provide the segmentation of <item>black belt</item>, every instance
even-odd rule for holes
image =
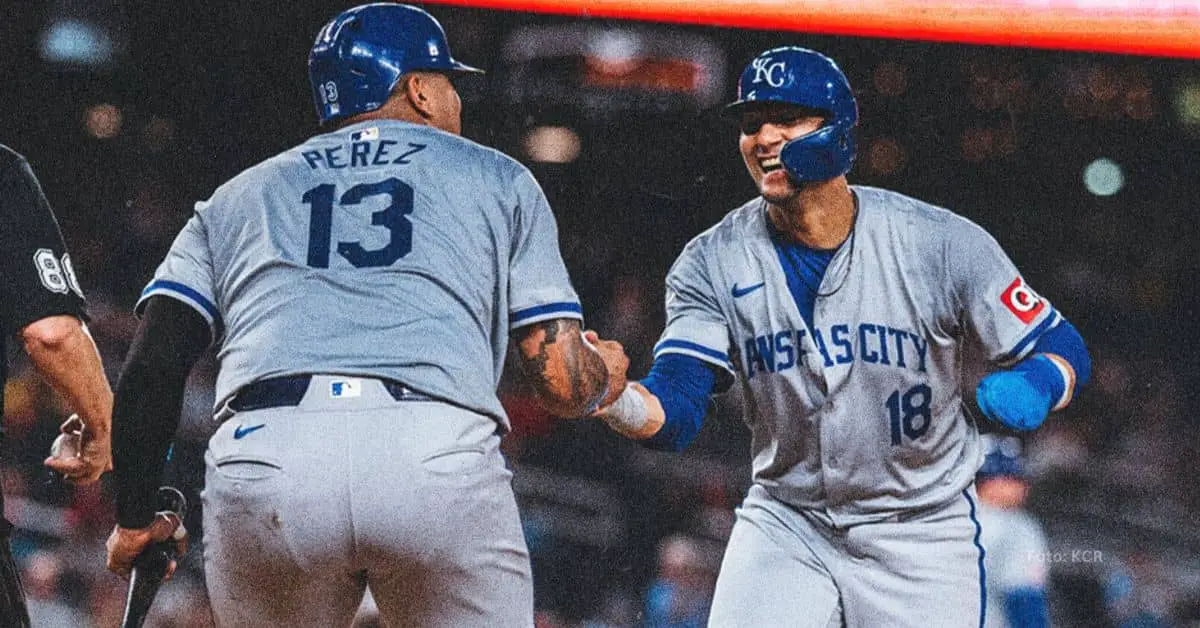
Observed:
[[[228,404],[230,409],[238,412],[299,405],[307,391],[312,379],[312,375],[304,374],[259,380],[238,390]],[[398,401],[437,401],[434,398],[415,391],[399,382],[385,379],[379,379],[392,397]]]

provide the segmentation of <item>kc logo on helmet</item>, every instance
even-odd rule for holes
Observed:
[[[763,58],[757,58],[752,61],[752,66],[755,72],[755,76],[751,83],[756,84],[765,81],[769,86],[777,88],[783,86],[786,77],[785,73],[786,71],[785,62],[781,61],[774,61],[772,57],[765,57]]]
[[[1029,324],[1035,319],[1045,306],[1045,302],[1027,286],[1022,278],[1018,276],[1004,291],[1001,296],[1002,303],[1018,318],[1024,323]]]

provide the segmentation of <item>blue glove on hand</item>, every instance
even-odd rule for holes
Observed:
[[[984,378],[977,387],[976,396],[979,407],[988,418],[1013,430],[1028,431],[1034,430],[1044,422],[1055,401],[1061,398],[1066,386],[1061,373],[1050,359],[1042,354],[1023,361],[1011,369],[999,371]]]

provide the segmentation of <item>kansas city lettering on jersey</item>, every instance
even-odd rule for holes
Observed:
[[[879,324],[861,323],[856,327],[846,324],[839,324],[812,331],[812,345],[816,346],[817,358],[827,368],[860,360],[867,363],[886,365],[926,372],[928,341],[913,332]],[[744,367],[748,378],[762,372],[778,373],[806,363],[811,348],[803,340],[809,332],[804,329],[791,329],[747,338],[742,343]]]
[[[393,140],[384,139],[376,141],[356,141],[319,150],[308,150],[301,153],[311,169],[337,169],[389,165],[402,165],[411,163],[410,158],[425,149],[427,145],[410,142],[403,143]]]

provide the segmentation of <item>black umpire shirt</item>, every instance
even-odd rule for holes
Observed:
[[[0,408],[3,408],[3,385],[7,378],[7,357],[8,343],[22,329],[31,323],[50,316],[68,314],[86,320],[83,296],[74,273],[57,221],[36,177],[24,157],[0,144],[0,352]],[[0,513],[3,513],[3,497],[0,493]]]

